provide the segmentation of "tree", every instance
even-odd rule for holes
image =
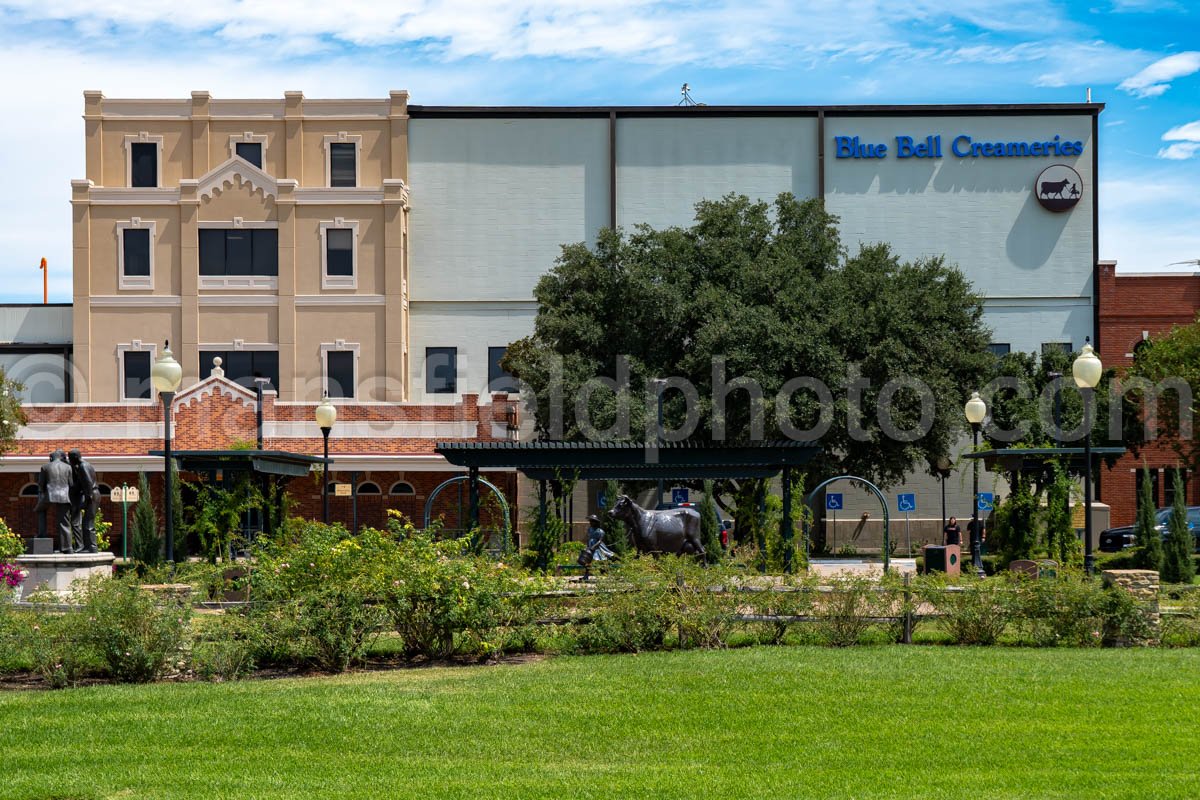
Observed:
[[[947,453],[963,428],[961,406],[968,388],[978,385],[991,368],[982,302],[960,271],[937,257],[902,263],[886,244],[869,245],[848,256],[839,240],[835,219],[820,202],[782,194],[771,205],[735,195],[698,203],[691,228],[601,230],[594,248],[582,243],[564,246],[556,264],[534,289],[539,308],[534,334],[509,346],[504,366],[524,382],[539,435],[543,438],[641,440],[653,437],[655,405],[648,381],[662,376],[683,379],[695,387],[696,437],[736,442],[793,437],[827,419],[828,430],[811,432],[823,449],[808,469],[814,477],[850,472],[886,485],[897,483],[915,466]],[[680,431],[689,407],[682,392],[669,388],[663,397],[666,428]],[[925,435],[890,435],[876,402],[889,392],[892,431],[911,431],[925,421]],[[827,402],[810,389],[786,385],[793,378],[813,378],[838,399]],[[622,391],[598,387],[597,377],[614,381]],[[735,483],[718,493],[743,494]],[[917,380],[929,389],[925,394],[913,388]],[[784,415],[774,413],[780,396]]]
[[[701,543],[708,555],[709,561],[719,561],[723,553],[720,536],[720,524],[713,495],[714,487],[713,481],[704,481],[704,495],[703,493],[700,508],[700,527]]]
[[[1134,530],[1136,541],[1135,557],[1138,567],[1161,572],[1163,567],[1163,551],[1161,538],[1156,526],[1155,508],[1148,468],[1143,471],[1138,510]]]
[[[1143,416],[1153,421],[1156,434],[1171,438],[1173,447],[1194,471],[1200,463],[1200,443],[1191,433],[1191,421],[1200,406],[1200,321],[1184,326],[1176,326],[1170,333],[1143,341],[1134,351],[1134,363],[1127,372],[1125,380],[1132,398],[1144,403]]]
[[[8,378],[4,370],[0,367],[0,453],[7,452],[15,445],[16,435],[20,427],[26,424],[27,420],[20,402],[19,392],[25,387],[20,383]]]
[[[1162,580],[1166,582],[1191,584],[1195,575],[1195,565],[1192,558],[1194,538],[1188,527],[1188,520],[1185,489],[1180,470],[1176,469],[1174,473],[1173,485],[1174,499],[1163,557]]]
[[[141,569],[158,565],[162,560],[162,540],[159,534],[157,517],[151,499],[150,487],[145,473],[139,473],[139,499],[135,507],[134,522],[134,534],[132,552],[133,560],[139,564]]]
[[[629,535],[624,522],[608,514],[606,520],[609,525],[606,529],[605,544],[620,557],[624,557],[630,549],[630,542]],[[620,483],[615,479],[609,479],[605,484],[604,491],[609,509],[612,508],[621,492]]]

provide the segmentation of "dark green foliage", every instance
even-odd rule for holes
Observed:
[[[955,644],[986,645],[994,644],[1016,618],[1020,607],[1019,598],[1013,588],[1014,577],[1005,572],[1003,577],[997,576],[981,580],[964,574],[959,585],[949,586],[934,576],[921,582],[919,590],[924,600],[944,616],[940,620]]]
[[[1046,505],[1043,511],[1047,556],[1064,566],[1082,563],[1082,544],[1076,534],[1072,520],[1071,493],[1073,483],[1065,470],[1056,461],[1053,465],[1053,480],[1046,489]]]
[[[1193,559],[1194,537],[1187,524],[1186,494],[1180,470],[1176,469],[1174,473],[1174,503],[1168,527],[1168,535],[1164,550],[1162,577],[1162,582],[1173,583],[1191,583],[1195,575]]]
[[[629,532],[623,522],[606,513],[604,526],[606,533],[605,544],[620,557],[626,556],[631,549]],[[608,509],[611,510],[618,496],[622,493],[620,483],[613,478],[605,482],[604,491],[608,504]]]
[[[93,578],[77,599],[83,605],[79,613],[83,616],[79,629],[84,642],[92,648],[107,667],[109,675],[118,682],[142,683],[151,681],[170,671],[181,671],[184,664],[184,644],[191,612],[190,604],[178,595],[152,593],[138,585],[116,578]]]
[[[1139,504],[1134,529],[1136,544],[1137,563],[1139,568],[1161,572],[1163,567],[1163,548],[1160,534],[1156,527],[1155,509],[1148,469],[1142,471],[1143,478],[1140,490]]]
[[[564,246],[556,264],[534,289],[539,306],[534,335],[510,345],[504,366],[529,384],[537,430],[545,437],[642,439],[653,426],[655,403],[647,388],[651,378],[670,376],[686,378],[698,391],[699,426],[693,436],[739,441],[786,437],[788,428],[813,429],[823,412],[833,414],[812,474],[854,473],[886,484],[900,480],[915,465],[947,452],[962,428],[960,403],[937,403],[930,433],[907,442],[884,434],[873,409],[886,383],[902,375],[923,381],[937,398],[963,398],[964,387],[980,385],[992,364],[980,300],[960,271],[935,257],[905,264],[884,244],[866,245],[850,256],[842,251],[835,219],[820,202],[782,194],[771,205],[735,195],[697,204],[694,224],[686,229],[601,231],[593,248],[581,243]],[[798,376],[816,377],[842,398],[858,375],[870,382],[861,394],[861,420],[842,402],[823,406],[812,391],[798,390],[783,405],[791,426],[781,425],[773,404],[787,381]],[[895,426],[911,430],[922,413],[917,393],[901,389],[891,404]],[[621,356],[628,357],[629,392],[580,391],[591,378],[618,376]],[[714,409],[714,384],[720,389],[735,379],[749,379],[761,387],[766,403],[752,401],[746,388],[732,388],[723,415]],[[684,423],[685,401],[678,390],[664,394],[666,427],[672,431]],[[610,430],[623,407],[629,412],[629,430]],[[590,428],[576,413],[580,404],[589,410]],[[864,435],[850,433],[848,417],[861,424]],[[554,412],[555,396],[561,397],[561,426]],[[714,357],[724,360],[714,381]]]
[[[163,560],[162,549],[163,543],[159,533],[158,522],[152,502],[149,484],[145,473],[139,473],[139,500],[135,506],[133,524],[133,538],[130,556],[140,565],[139,569],[156,566]]]
[[[1027,476],[1018,474],[1009,496],[998,506],[994,514],[992,531],[989,535],[989,546],[997,551],[1002,564],[1007,564],[1014,560],[1031,558],[1037,542],[1037,524],[1040,511],[1038,501],[1032,493]]]
[[[1170,333],[1152,338],[1136,349],[1134,363],[1125,379],[1130,397],[1149,403],[1157,393],[1157,411],[1152,416],[1159,429],[1157,433],[1170,438],[1175,449],[1194,471],[1200,463],[1200,440],[1190,434],[1182,436],[1181,421],[1195,415],[1200,394],[1200,322],[1173,328]],[[1190,402],[1190,408],[1181,409],[1181,400],[1186,397]],[[1147,390],[1146,383],[1157,386],[1157,392]],[[1139,388],[1138,381],[1145,381]]]
[[[700,506],[700,523],[701,543],[707,554],[709,562],[721,559],[723,552],[720,539],[720,522],[717,515],[715,502],[712,497],[713,487],[713,481],[704,481],[704,492]]]

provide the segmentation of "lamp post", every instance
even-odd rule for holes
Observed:
[[[1089,576],[1094,573],[1095,563],[1092,544],[1091,483],[1092,462],[1091,457],[1091,440],[1092,428],[1090,408],[1093,390],[1099,383],[1103,370],[1103,366],[1090,344],[1085,344],[1080,354],[1072,364],[1072,373],[1076,384],[1080,389],[1083,396],[1084,430],[1084,458],[1085,462],[1084,481],[1085,527],[1085,571]]]
[[[979,577],[984,577],[984,572],[981,556],[982,540],[978,515],[979,479],[979,462],[977,458],[973,460],[973,493],[971,527],[972,557],[974,569]],[[980,397],[978,392],[973,392],[970,398],[964,406],[964,412],[967,420],[971,425],[973,436],[973,449],[977,450],[980,427],[986,416],[987,408],[985,403]]]
[[[163,404],[164,418],[165,502],[166,558],[169,564],[174,564],[173,477],[171,443],[171,405],[182,380],[182,368],[174,358],[169,348],[169,342],[164,341],[164,351],[151,367],[151,378],[154,388],[158,391]]]
[[[328,524],[329,518],[328,476],[329,442],[330,431],[336,421],[337,409],[330,401],[326,392],[321,403],[315,408],[315,418],[323,436],[324,445],[323,450],[322,479],[323,523]]]

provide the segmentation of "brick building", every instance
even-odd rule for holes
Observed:
[[[1142,273],[1121,274],[1113,261],[1100,261],[1098,275],[1100,356],[1105,366],[1121,368],[1131,365],[1137,348],[1147,339],[1167,333],[1174,327],[1195,322],[1200,305],[1200,272]],[[1135,519],[1137,508],[1137,493],[1143,467],[1149,469],[1156,508],[1173,503],[1173,471],[1180,467],[1178,456],[1170,441],[1162,440],[1144,446],[1138,455],[1125,454],[1110,470],[1102,470],[1100,499],[1111,506],[1111,522],[1114,526],[1131,524]],[[1200,488],[1188,481],[1186,471],[1184,475],[1189,506],[1200,503]]]

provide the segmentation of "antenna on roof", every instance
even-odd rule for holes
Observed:
[[[682,98],[678,104],[680,106],[701,106],[705,105],[694,100],[690,94],[690,87],[688,83],[683,83],[681,89]]]

